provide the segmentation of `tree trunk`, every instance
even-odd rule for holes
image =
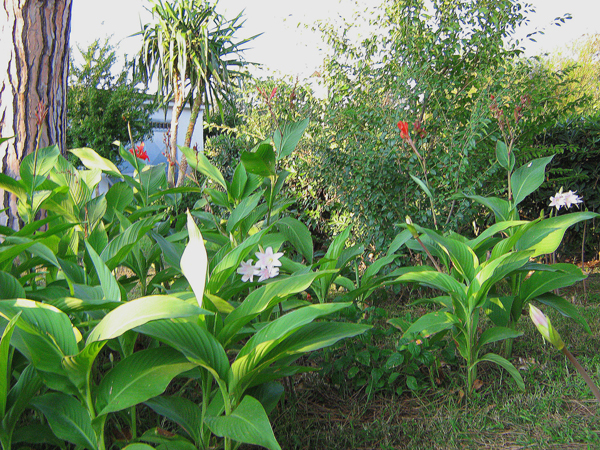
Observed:
[[[66,150],[67,100],[66,96],[69,54],[69,41],[72,0],[4,0],[0,10],[0,67],[4,68],[0,75],[0,137],[15,137],[0,145],[0,164],[2,173],[18,179],[20,163],[23,157],[35,150],[38,127],[35,114],[39,106],[47,106],[48,112],[41,125],[39,146],[43,148],[56,143],[64,154]],[[0,209],[9,208],[6,213],[0,213],[0,224],[18,228],[17,205],[13,195],[0,189]]]
[[[168,185],[171,187],[175,186],[176,178],[176,170],[178,166],[177,155],[177,140],[179,121],[184,105],[185,99],[183,87],[178,73],[175,73],[173,80],[173,106],[170,133],[170,145],[168,158],[168,163],[169,165],[167,175]]]
[[[193,134],[202,104],[202,94],[197,92],[194,99],[190,117],[190,121],[187,129],[183,146],[190,148]],[[188,164],[185,155],[182,155],[181,160],[179,167],[179,172],[176,186],[178,187],[182,185],[186,175],[187,171]]]

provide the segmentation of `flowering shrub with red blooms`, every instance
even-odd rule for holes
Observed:
[[[404,121],[399,121],[397,125],[400,130],[400,137],[403,139],[409,139],[408,127],[408,123]]]
[[[149,158],[146,151],[144,149],[145,144],[143,143],[142,143],[136,147],[135,146],[135,151],[133,148],[128,151],[133,154],[138,158],[140,159],[149,161]]]

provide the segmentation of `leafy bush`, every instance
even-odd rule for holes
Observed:
[[[133,62],[125,60],[123,69],[116,77],[113,72],[117,61],[116,51],[107,40],[102,44],[97,40],[84,50],[79,49],[83,61],[80,67],[72,58],[69,78],[67,128],[67,144],[69,148],[89,147],[95,149],[98,154],[117,163],[121,163],[121,158],[113,143],[117,140],[124,143],[130,141],[130,130],[133,143],[141,142],[152,134],[150,115],[157,109],[149,96],[145,94],[145,89],[139,89],[137,80],[133,79]]]

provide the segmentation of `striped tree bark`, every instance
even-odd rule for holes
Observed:
[[[17,179],[22,158],[35,150],[38,127],[35,113],[40,105],[47,107],[48,113],[41,125],[39,148],[57,143],[63,153],[66,151],[67,83],[72,0],[3,0],[0,10],[0,95],[0,137],[14,137],[0,145],[0,167],[3,173]],[[16,215],[16,199],[11,194],[0,189],[0,209],[9,208],[7,212],[0,215],[0,224],[18,228],[18,219]]]

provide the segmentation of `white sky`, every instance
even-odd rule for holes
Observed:
[[[356,9],[356,4],[379,4],[377,0],[219,0],[217,9],[231,19],[244,9],[246,22],[241,37],[264,33],[248,45],[251,49],[245,53],[247,60],[263,64],[268,69],[292,76],[309,77],[320,65],[323,58],[319,50],[321,46],[319,37],[299,23],[311,25],[318,20],[332,20],[339,15],[350,16]],[[113,36],[113,45],[120,42],[119,51],[131,55],[138,53],[141,37],[127,37],[141,30],[141,24],[151,21],[151,14],[143,8],[152,4],[147,0],[73,0],[71,45],[86,48],[94,39]],[[545,35],[536,37],[537,43],[528,43],[526,52],[530,55],[553,50],[585,34],[600,33],[600,0],[529,0],[536,8],[536,13],[532,18],[527,32],[546,27]],[[560,27],[550,26],[553,19],[569,12],[574,17]]]

